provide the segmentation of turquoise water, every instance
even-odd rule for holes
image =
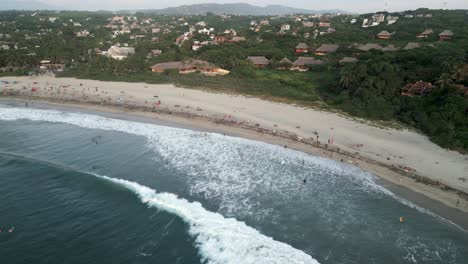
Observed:
[[[414,205],[376,184],[373,176],[354,167],[264,143],[214,134],[114,119],[87,114],[0,106],[0,235],[0,263],[465,263],[468,258],[468,233],[434,214]],[[398,220],[402,214],[407,220],[403,225]],[[5,231],[12,226],[16,226],[12,234]]]

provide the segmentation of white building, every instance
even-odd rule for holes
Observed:
[[[289,31],[291,27],[290,26],[289,24],[284,24],[281,26],[281,30],[282,32]]]
[[[214,28],[208,28],[210,29],[204,28],[200,30],[198,30],[198,33],[203,34],[209,35],[214,32]]]
[[[90,32],[87,30],[83,30],[76,33],[77,38],[78,37],[86,37],[90,35]]]
[[[107,55],[109,57],[114,59],[121,60],[125,59],[131,54],[135,54],[135,48],[131,47],[120,47],[117,45],[115,45],[110,47],[107,52],[103,53],[103,55]]]

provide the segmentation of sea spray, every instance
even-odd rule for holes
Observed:
[[[236,264],[241,263],[246,264],[253,263],[257,264],[266,263],[270,264],[279,263],[286,263],[291,264],[298,263],[305,264],[307,263],[318,264],[318,262],[310,256],[299,250],[294,248],[287,244],[275,240],[262,234],[244,223],[231,218],[225,218],[220,214],[208,211],[198,202],[190,202],[184,199],[179,198],[175,195],[170,193],[158,193],[152,189],[134,182],[92,174],[97,177],[121,186],[135,193],[141,201],[149,206],[174,214],[180,217],[189,225],[189,233],[195,237],[198,248],[203,261],[213,264],[230,263]]]

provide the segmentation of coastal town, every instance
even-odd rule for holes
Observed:
[[[0,5],[0,200],[0,263],[136,263],[315,264],[356,263],[400,264],[415,263],[465,264],[468,252],[468,5],[460,2],[345,0],[318,2],[302,0],[289,3],[269,0],[253,4],[220,0],[205,4],[195,0],[163,2],[141,0],[125,1],[10,0]]]

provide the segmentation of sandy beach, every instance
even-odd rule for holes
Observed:
[[[116,113],[124,111],[133,114],[181,124],[190,127],[258,140],[289,147],[316,155],[324,156],[343,162],[351,163],[392,183],[403,186],[449,206],[468,212],[468,156],[441,148],[433,143],[426,137],[413,131],[379,127],[334,113],[327,112],[237,95],[215,93],[166,85],[153,85],[141,83],[123,83],[43,76],[39,77],[8,77],[0,78],[0,94],[6,99],[22,100],[29,105],[28,100],[43,100],[53,104],[65,105]]]

